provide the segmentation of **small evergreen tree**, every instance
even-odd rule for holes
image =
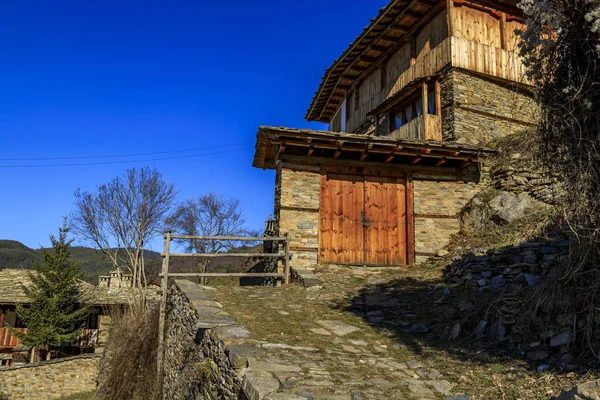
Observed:
[[[59,230],[58,240],[54,235],[50,235],[52,250],[43,250],[44,261],[34,263],[34,270],[28,274],[32,285],[22,287],[30,301],[29,305],[23,306],[19,305],[16,310],[18,315],[27,327],[27,333],[15,333],[25,344],[35,346],[46,355],[46,359],[50,359],[52,354],[63,344],[71,343],[79,338],[85,320],[89,311],[77,283],[80,273],[80,267],[70,259],[69,245],[73,242],[67,238],[69,230],[66,223]]]

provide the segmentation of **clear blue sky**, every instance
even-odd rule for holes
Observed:
[[[72,206],[75,189],[92,190],[133,166],[154,165],[179,189],[181,201],[213,190],[240,199],[251,227],[260,229],[273,208],[274,173],[251,167],[257,125],[323,128],[322,124],[309,124],[303,118],[324,71],[388,0],[218,1],[201,0],[95,1],[21,1],[3,2],[0,25],[0,238],[19,240],[31,247],[48,246],[48,234],[55,232]],[[155,152],[219,146],[236,143],[237,152],[171,160],[90,166],[23,168],[5,167],[19,165],[79,163],[106,161],[127,161],[135,158],[30,161],[9,161],[16,158],[73,157]],[[215,152],[221,148],[174,154],[170,156]]]

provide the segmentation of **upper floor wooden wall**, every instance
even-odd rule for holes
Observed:
[[[338,109],[332,120],[331,130],[355,132],[369,122],[368,113],[385,100],[399,91],[414,79],[436,73],[449,64],[505,79],[524,82],[524,68],[516,52],[518,37],[516,30],[523,28],[521,19],[462,0],[448,1],[452,5],[449,9],[444,9],[424,25],[413,37],[387,58],[378,62],[378,67],[353,81],[348,80],[342,83],[351,88],[346,99]]]

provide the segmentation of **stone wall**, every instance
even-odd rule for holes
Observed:
[[[490,171],[491,184],[494,188],[515,193],[527,193],[533,198],[547,204],[555,204],[562,193],[562,186],[556,178],[550,178],[542,172],[539,166],[531,165],[498,165]]]
[[[487,290],[501,290],[509,284],[524,286],[534,286],[548,271],[555,263],[567,257],[569,249],[569,242],[565,240],[556,240],[548,242],[526,242],[516,246],[511,246],[498,249],[492,249],[455,260],[450,265],[446,279],[459,283],[463,283],[479,289],[483,292]]]
[[[415,259],[417,264],[425,261],[436,254],[449,244],[451,235],[459,232],[460,226],[459,213],[480,189],[476,181],[458,182],[455,177],[440,177],[436,180],[432,180],[430,176],[428,180],[421,180],[419,175],[415,175],[413,184],[414,190],[415,238]],[[476,174],[472,171],[468,171],[472,175]]]
[[[186,280],[177,280],[168,295],[168,314],[166,322],[163,398],[168,400],[191,399],[205,400],[228,399],[256,400],[265,398],[280,387],[279,382],[269,373],[260,369],[259,364],[251,362],[252,358],[260,354],[261,349],[251,344],[248,331],[232,317],[221,310],[222,305],[212,299],[210,291],[215,289],[198,285]]]
[[[521,87],[514,83],[495,81],[457,69],[452,69],[442,83],[442,97],[443,139],[476,145],[484,144],[496,137],[504,136],[527,128],[535,118],[536,108],[532,95]]]
[[[28,364],[23,366],[0,369],[0,393],[5,392],[11,400],[54,399],[78,393],[96,390],[96,381],[99,371],[100,354],[91,354]]]
[[[285,165],[278,169],[277,173],[276,206],[275,216],[279,223],[279,235],[289,234],[291,241],[290,245],[292,254],[291,267],[297,269],[314,269],[317,263],[318,245],[319,218],[320,172],[316,167],[313,171],[306,171],[307,167],[302,167],[303,171],[290,165]]]

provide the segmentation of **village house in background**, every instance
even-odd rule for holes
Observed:
[[[296,271],[308,271],[318,264],[331,263],[358,265],[413,265],[434,256],[448,244],[450,236],[459,230],[459,212],[477,192],[485,157],[493,152],[485,147],[492,138],[528,129],[534,120],[535,108],[531,88],[525,77],[525,70],[517,51],[517,31],[525,22],[516,0],[493,1],[483,0],[392,0],[326,72],[306,116],[307,120],[329,123],[329,131],[268,127],[259,127],[253,166],[276,170],[275,215],[278,225],[277,235],[290,234],[293,254],[291,265]]]
[[[110,311],[115,307],[124,307],[129,303],[127,293],[127,282],[132,281],[120,270],[111,271],[108,281],[100,279],[100,286],[95,286],[83,281],[78,282],[80,289],[90,303],[91,309],[79,340],[75,343],[65,344],[61,350],[64,355],[98,352],[102,351],[107,338],[108,330],[110,326]],[[19,319],[15,310],[18,304],[28,305],[28,299],[21,287],[31,285],[28,275],[32,270],[2,269],[0,273],[0,366],[12,366],[35,361],[35,351],[29,346],[25,346],[10,330],[25,332],[26,328]]]
[[[109,275],[102,275],[98,277],[98,286],[108,288],[111,290],[128,289],[133,287],[133,274],[125,274],[121,268],[117,268],[109,273]]]

